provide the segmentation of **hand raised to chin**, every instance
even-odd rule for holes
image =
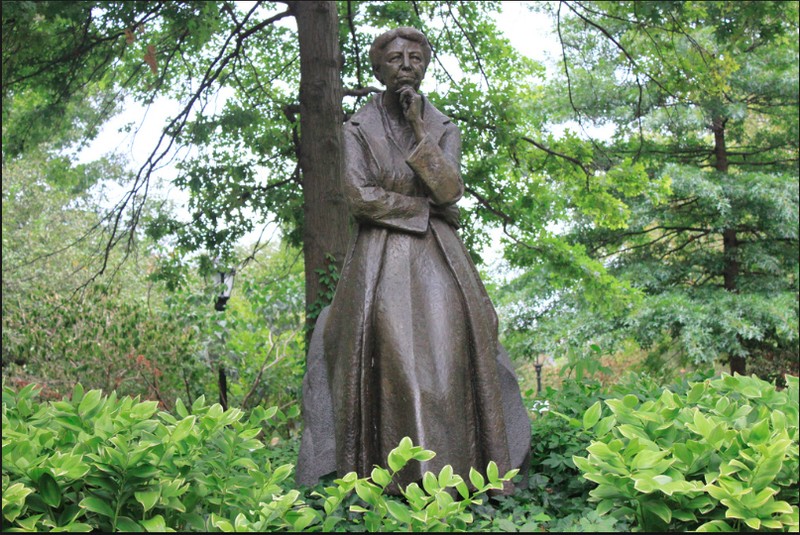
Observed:
[[[407,85],[401,87],[398,91],[400,104],[405,118],[408,121],[414,132],[416,140],[419,142],[425,135],[424,126],[422,119],[422,96],[415,91],[413,87]]]

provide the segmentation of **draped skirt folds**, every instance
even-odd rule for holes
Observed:
[[[497,342],[497,325],[493,307],[467,252],[454,230],[441,220],[431,218],[429,231],[421,235],[399,232],[372,226],[362,226],[354,237],[332,305],[320,316],[309,348],[303,398],[305,424],[296,477],[298,484],[312,485],[329,472],[369,474],[374,465],[387,466],[387,455],[407,435],[418,445],[436,452],[436,457],[424,463],[413,462],[397,476],[396,483],[403,485],[420,480],[424,471],[437,471],[447,463],[466,480],[471,466],[483,472],[491,459],[504,471],[524,467],[530,447],[530,424],[509,359]]]

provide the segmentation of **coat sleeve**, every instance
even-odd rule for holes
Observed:
[[[429,202],[427,197],[413,197],[385,190],[377,184],[376,178],[370,170],[369,162],[372,157],[369,148],[354,127],[347,125],[344,130],[345,164],[344,191],[354,217],[360,221],[414,233],[423,233],[427,231],[429,219]]]
[[[437,205],[450,205],[456,203],[463,194],[464,188],[460,170],[461,143],[460,134],[456,126],[448,122],[438,144],[428,135],[421,140],[407,160],[408,164],[429,188],[432,201]]]

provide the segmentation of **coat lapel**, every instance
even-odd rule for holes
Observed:
[[[378,93],[350,119],[349,123],[357,128],[363,140],[370,150],[379,165],[381,161],[389,161],[388,156],[389,152],[388,136],[384,129],[377,100],[382,97],[382,93]],[[452,121],[432,105],[424,96],[424,124],[430,138],[438,144],[446,129],[446,125]]]

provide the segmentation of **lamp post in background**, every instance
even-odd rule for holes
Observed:
[[[234,268],[229,271],[219,271],[217,274],[217,283],[223,285],[222,289],[215,302],[215,311],[224,311],[226,307],[227,302],[231,295],[233,287],[236,272]]]
[[[538,354],[534,363],[535,370],[536,374],[537,386],[537,396],[541,395],[542,385],[541,378],[542,370],[544,362],[544,358],[542,354]]]
[[[218,271],[216,275],[216,282],[221,286],[221,290],[215,301],[214,309],[222,313],[225,309],[232,292],[236,272],[233,268],[228,271]],[[219,403],[225,411],[228,407],[227,396],[227,376],[224,367],[220,361],[218,369]]]

